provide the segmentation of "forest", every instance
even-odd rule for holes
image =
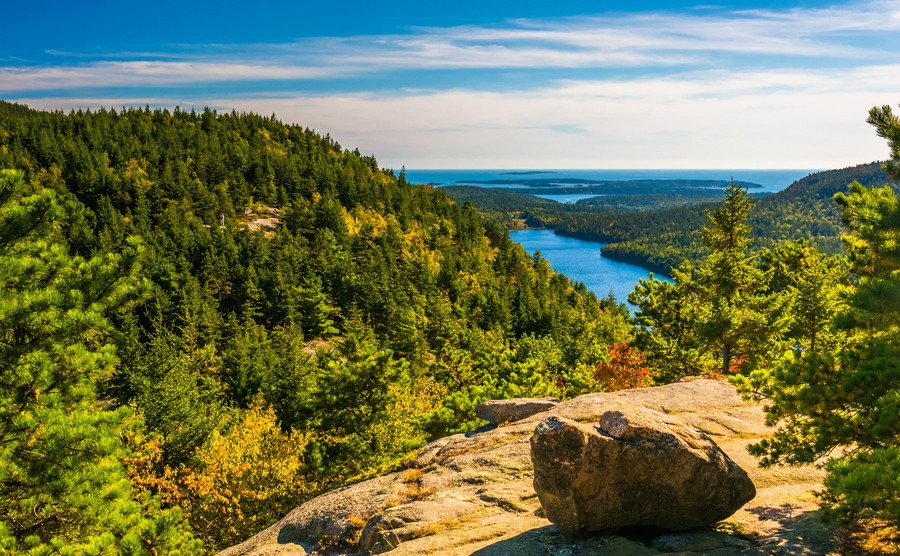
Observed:
[[[696,224],[696,243],[676,244],[658,260],[678,262],[671,281],[643,280],[631,295],[635,316],[613,299],[599,299],[511,241],[504,226],[434,187],[413,184],[370,157],[306,128],[255,114],[152,109],[46,112],[0,101],[0,547],[9,554],[204,554],[225,548],[268,526],[299,503],[327,490],[404,467],[416,449],[432,439],[481,426],[472,409],[485,399],[531,396],[569,397],[588,392],[645,386],[697,375],[730,376],[747,396],[767,399],[775,437],[753,448],[765,464],[815,462],[838,446],[855,445],[846,456],[829,459],[824,501],[835,519],[896,534],[900,521],[898,392],[900,343],[900,209],[896,194],[885,177],[875,165],[860,167],[853,176],[819,177],[769,205],[735,183],[724,189],[724,203],[669,208],[685,219],[658,220],[660,242]],[[538,199],[515,216],[569,233],[597,233],[635,242],[650,231],[649,211],[557,207]],[[900,178],[900,123],[888,106],[872,110],[869,120],[892,147],[889,175]],[[816,238],[835,238],[842,224],[843,248]],[[835,227],[812,233],[828,217]]]
[[[313,494],[400,466],[411,450],[436,437],[478,427],[472,408],[484,399],[521,396],[570,396],[602,387],[594,373],[610,345],[628,338],[627,310],[599,303],[593,294],[551,270],[547,261],[530,256],[500,228],[431,188],[411,185],[370,158],[306,129],[252,114],[133,109],[68,113],[34,111],[6,103],[0,106],[0,162],[3,198],[3,334],[9,344],[0,355],[7,364],[39,355],[47,361],[30,363],[4,388],[4,438],[14,435],[21,443],[5,444],[0,536],[18,550],[58,541],[84,551],[142,536],[214,551],[243,539]],[[90,440],[93,419],[105,419],[103,448],[49,481],[42,467]],[[41,411],[63,412],[76,401],[84,428],[17,421],[23,415]],[[124,506],[109,516],[98,500],[78,498],[107,484],[119,486],[114,499]],[[36,454],[28,450],[29,441],[56,447],[57,453]],[[277,229],[253,231],[255,222],[275,220]],[[60,491],[72,491],[71,505],[57,504]],[[142,512],[156,517],[149,523],[133,521]],[[100,361],[72,359],[70,349]],[[62,314],[74,319],[71,324],[53,324]],[[144,509],[124,505],[138,497]],[[102,477],[97,463],[111,466]],[[57,400],[44,393],[60,390]]]
[[[565,204],[527,200],[528,195],[481,188],[447,187],[447,193],[462,202],[468,201],[501,226],[513,227],[510,213],[528,226],[550,228],[559,234],[606,243],[602,250],[605,257],[642,266],[666,276],[685,259],[698,260],[708,253],[701,239],[700,230],[706,221],[706,212],[717,205],[722,196],[645,193],[616,194]],[[854,181],[867,185],[892,184],[896,190],[900,185],[887,176],[880,163],[870,163],[848,168],[814,173],[773,194],[760,197],[749,217],[753,249],[769,248],[782,241],[804,237],[824,253],[836,254],[841,251],[841,211],[831,198]]]

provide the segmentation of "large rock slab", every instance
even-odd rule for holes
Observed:
[[[531,453],[534,470],[534,487],[548,518],[563,531],[572,534],[613,531],[626,527],[654,527],[678,531],[689,530],[713,524],[732,515],[756,494],[753,483],[745,471],[733,461],[706,435],[675,417],[641,407],[630,407],[603,413],[598,425],[581,424],[571,420],[552,417],[540,422],[531,438]]]
[[[720,556],[765,554],[790,556],[836,554],[828,527],[820,523],[814,491],[821,489],[821,471],[813,466],[760,468],[745,447],[770,435],[761,406],[744,401],[726,381],[703,380],[652,388],[586,395],[562,402],[551,410],[499,428],[441,438],[422,448],[412,468],[333,491],[303,503],[277,523],[247,541],[222,553],[227,556],[341,555],[385,551],[392,556],[544,556],[548,554],[601,554],[608,556],[699,554]],[[604,413],[640,407],[662,412],[708,434],[734,460],[747,470],[757,488],[757,497],[717,527],[720,533],[698,539],[695,533],[672,533],[659,540],[624,532],[582,537],[565,534],[545,518],[533,486],[530,439],[537,424],[551,415],[579,422],[596,424]],[[739,543],[747,539],[759,552]]]
[[[479,418],[487,420],[492,425],[497,425],[519,421],[526,418],[553,408],[561,401],[556,398],[515,398],[502,400],[492,400],[483,402],[476,407],[475,412]]]

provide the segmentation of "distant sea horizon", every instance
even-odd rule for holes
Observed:
[[[492,180],[539,179],[548,178],[623,181],[627,180],[668,179],[730,180],[740,183],[755,183],[764,187],[752,190],[753,193],[773,193],[784,189],[796,181],[820,170],[821,169],[414,169],[406,168],[406,177],[409,182],[419,184],[430,184],[434,186],[463,185],[474,185],[482,187],[498,187],[473,182]],[[528,189],[509,184],[500,186],[506,189]]]

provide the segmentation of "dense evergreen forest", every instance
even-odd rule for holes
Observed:
[[[655,211],[573,206],[458,189],[493,206],[493,216],[639,247],[646,265],[679,262],[670,281],[642,280],[628,298],[637,309],[633,317],[613,299],[599,299],[511,241],[504,227],[431,187],[415,185],[327,136],[262,115],[152,109],[43,112],[0,101],[0,548],[8,554],[203,554],[235,543],[273,523],[300,502],[317,493],[407,465],[416,448],[436,437],[479,427],[473,407],[485,398],[560,396],[657,384],[695,375],[729,376],[746,396],[764,400],[774,436],[750,447],[764,465],[825,462],[825,512],[890,547],[900,538],[900,416],[900,204],[894,186],[870,187],[888,179],[876,164],[811,176],[776,195],[757,200],[736,183],[724,189],[724,202]],[[872,109],[869,120],[892,147],[887,173],[900,180],[900,121],[887,106]],[[844,254],[833,254],[840,229]],[[525,202],[516,214],[505,203]]]
[[[604,387],[594,373],[610,345],[628,339],[627,313],[613,304],[600,305],[593,294],[553,271],[545,260],[531,257],[501,229],[432,188],[411,185],[366,157],[310,130],[253,114],[135,109],[42,113],[4,102],[0,106],[0,168],[4,168],[4,215],[20,223],[23,209],[42,227],[1,237],[9,252],[65,253],[74,274],[92,265],[104,271],[82,273],[89,294],[70,299],[70,310],[91,311],[91,324],[83,323],[84,348],[103,348],[104,364],[73,383],[86,414],[111,415],[110,447],[123,437],[128,443],[78,463],[74,481],[92,464],[116,460],[107,478],[145,496],[144,513],[157,516],[155,524],[127,525],[127,516],[77,520],[78,513],[60,514],[55,501],[60,484],[38,485],[38,468],[48,462],[27,454],[26,443],[15,444],[6,455],[33,490],[2,491],[1,531],[9,546],[45,546],[53,538],[82,547],[149,534],[162,521],[177,529],[169,509],[179,509],[207,551],[227,546],[266,526],[307,496],[401,464],[409,451],[438,436],[479,426],[472,408],[484,399],[520,396],[569,396]],[[20,378],[11,402],[16,408],[42,408],[46,397],[25,394],[55,389],[55,379],[38,375]],[[30,319],[8,329],[14,319],[0,317],[6,333],[21,343]],[[4,290],[10,308],[30,300],[32,289]],[[37,423],[16,433],[24,437],[52,434]],[[97,501],[83,501],[82,509],[101,504],[103,488],[94,483]],[[74,448],[61,440],[55,458]],[[50,301],[33,310],[51,310]]]
[[[697,261],[709,253],[701,241],[700,230],[707,220],[706,213],[716,207],[721,197],[714,199],[704,196],[613,195],[580,202],[574,205],[528,201],[508,193],[484,189],[480,192],[454,188],[447,192],[462,201],[469,201],[500,225],[510,225],[510,214],[530,226],[552,228],[559,234],[608,243],[603,249],[603,256],[639,265],[667,275],[685,259]],[[840,236],[842,232],[839,208],[831,198],[854,180],[866,186],[892,183],[879,163],[871,163],[848,168],[815,173],[794,183],[782,191],[757,199],[756,206],[749,216],[750,230],[754,249],[769,248],[781,241],[804,237],[824,253],[835,254],[841,251]]]

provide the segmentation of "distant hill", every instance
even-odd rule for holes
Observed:
[[[839,208],[833,200],[834,194],[845,189],[854,180],[868,186],[896,183],[890,181],[878,161],[841,169],[817,172],[799,180],[780,192],[761,198],[751,212],[749,219],[754,248],[770,247],[780,241],[805,238],[825,252],[833,255],[842,251],[840,239],[842,232]],[[715,205],[693,205],[674,209],[646,214],[648,224],[641,226],[633,225],[603,249],[604,256],[641,265],[663,273],[686,259],[697,260],[705,255],[700,239],[700,230],[706,222],[705,211]],[[567,230],[563,227],[563,232],[575,233],[582,237],[592,237],[582,229]]]
[[[594,200],[592,206],[582,203],[571,205],[541,203],[526,195],[487,190],[477,193],[450,191],[449,195],[469,201],[489,216],[503,221],[503,215],[514,212],[530,226],[553,228],[558,234],[607,243],[603,250],[604,256],[642,266],[664,274],[685,259],[696,260],[705,256],[698,232],[706,223],[705,211],[716,207],[717,199],[708,195],[703,197],[655,195],[612,195]],[[890,183],[879,161],[841,169],[818,172],[798,180],[782,191],[759,198],[749,218],[755,247],[769,247],[779,241],[805,238],[827,253],[841,252],[840,236],[842,232],[839,209],[832,199],[835,193],[842,191],[854,180],[868,186]]]

